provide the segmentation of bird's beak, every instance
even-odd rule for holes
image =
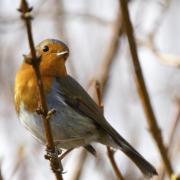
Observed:
[[[64,57],[62,56],[67,57],[68,56],[69,52],[67,51],[61,51],[63,52],[59,52],[55,54],[59,57]]]

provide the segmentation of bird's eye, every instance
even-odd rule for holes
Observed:
[[[44,46],[43,48],[43,52],[47,52],[49,49],[49,47],[48,46]]]

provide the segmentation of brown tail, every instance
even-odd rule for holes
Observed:
[[[134,162],[144,175],[145,177],[149,178],[153,176],[154,175],[158,175],[158,173],[157,173],[155,168],[138,153],[127,141],[116,132],[116,134],[115,138],[113,138],[121,151],[122,151]]]
[[[126,144],[125,143],[125,148],[124,145],[120,148],[137,166],[141,171],[144,175],[145,177],[150,178],[154,175],[158,175],[158,173],[157,173],[155,168],[147,161],[133,148],[131,147],[133,146],[130,146]]]
[[[120,149],[123,152],[133,161],[144,175],[145,177],[149,178],[155,175],[158,175],[155,168],[147,161],[125,140],[111,125],[107,123],[107,128],[106,132],[110,135],[106,136],[102,136],[104,137],[101,142],[104,144],[112,146],[112,147]]]

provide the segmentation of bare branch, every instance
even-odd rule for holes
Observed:
[[[168,53],[164,53],[160,51],[159,50],[155,45],[153,39],[153,38],[150,34],[147,41],[145,41],[138,39],[137,41],[138,45],[148,48],[151,52],[157,59],[161,64],[174,67],[179,68],[180,66],[180,56]]]
[[[175,136],[177,132],[178,128],[177,130],[178,125],[180,122],[180,104],[179,99],[176,103],[176,109],[175,116],[172,123],[171,122],[172,126],[170,128],[169,134],[169,138],[168,143],[167,150],[170,157],[172,156],[172,152],[171,152],[174,140],[175,140]],[[165,172],[163,166],[161,169],[162,174],[161,172],[161,176],[160,179],[163,180],[165,176]]]
[[[142,102],[143,106],[147,119],[149,126],[150,131],[157,145],[159,150],[167,172],[170,177],[173,173],[172,165],[171,164],[168,158],[167,152],[163,140],[160,129],[155,116],[154,113],[150,100],[149,96],[144,79],[139,60],[137,53],[136,45],[135,40],[133,33],[133,30],[129,15],[127,4],[126,0],[121,0],[120,3],[121,3],[121,7],[124,23],[125,28],[128,40],[131,53],[132,57],[132,61],[135,73],[136,83],[139,95]]]
[[[34,44],[32,33],[31,22],[32,18],[30,14],[31,10],[32,12],[32,6],[30,9],[27,2],[25,1],[27,0],[21,0],[21,2],[19,10],[22,14],[21,16],[25,23],[27,29],[28,39],[30,49],[32,58],[30,59],[28,59],[28,63],[31,64],[34,70],[35,75],[36,75],[38,89],[39,91],[40,101],[41,105],[39,113],[40,111],[43,120],[45,131],[46,140],[47,146],[46,144],[47,151],[47,155],[45,156],[50,162],[51,167],[55,175],[57,180],[62,180],[62,167],[61,163],[58,159],[58,154],[57,152],[54,144],[49,121],[51,115],[53,114],[52,111],[48,111],[48,109],[45,97],[44,91],[43,84],[40,73],[39,66],[41,58],[42,57],[37,57]]]
[[[114,158],[114,152],[111,148],[107,146],[107,151],[108,157],[110,161],[114,171],[118,180],[124,180],[124,179],[120,171],[121,170],[119,170]]]

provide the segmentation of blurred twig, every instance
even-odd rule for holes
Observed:
[[[158,18],[156,18],[155,22],[153,24],[152,31],[151,29],[150,36],[154,38],[156,35],[159,29],[160,28],[164,18],[165,18],[166,13],[170,6],[172,0],[162,0],[158,2],[160,3],[159,4],[161,7]]]
[[[116,54],[117,54],[120,43],[120,37],[122,36],[123,32],[123,27],[121,13],[119,10],[118,12],[115,23],[114,23],[111,41],[110,41],[107,52],[104,57],[103,64],[102,63],[100,70],[101,68],[100,75],[95,78],[96,79],[101,83],[102,89],[102,97],[104,97],[104,95],[106,92],[106,90],[107,86],[106,86],[108,79],[110,70],[111,70],[112,65],[114,62]]]
[[[107,154],[110,161],[113,169],[115,173],[118,180],[122,180],[124,179],[120,171],[121,170],[119,170],[114,158],[114,152],[111,148],[107,146]],[[100,84],[97,80],[96,82],[96,90],[98,101],[98,105],[99,107],[102,111],[103,112],[104,107],[102,103],[102,97]]]
[[[169,135],[168,146],[168,151],[172,150],[169,148],[172,146],[174,139],[175,134],[179,123],[180,121],[180,101],[178,101],[176,105],[176,111],[174,120],[172,124],[172,128],[171,126]]]
[[[152,53],[152,54],[156,56],[157,60],[161,63],[165,65],[171,66],[179,68],[180,66],[180,56],[168,53],[164,53],[159,50],[156,46],[154,41],[156,36],[157,36],[159,28],[160,28],[162,23],[169,8],[172,0],[165,0],[158,3],[162,6],[161,7],[160,12],[158,17],[155,21],[151,31],[147,36],[147,40],[146,41],[140,40],[138,38],[138,44],[142,46],[144,46],[149,49]]]
[[[150,34],[148,37],[148,40],[145,42],[141,40],[138,40],[138,44],[141,46],[143,46],[149,49],[153,55],[157,58],[158,61],[164,65],[166,65],[179,68],[180,66],[180,56],[168,53],[164,53],[158,50],[159,49],[155,46],[153,37]]]
[[[41,77],[39,68],[41,57],[37,57],[35,49],[34,44],[32,33],[31,22],[32,18],[30,14],[31,10],[32,12],[32,6],[30,9],[29,7],[26,1],[27,0],[21,0],[21,2],[19,10],[22,14],[22,16],[21,16],[25,23],[27,30],[28,37],[31,54],[32,58],[30,59],[28,59],[28,63],[31,64],[34,70],[37,81],[37,84],[39,92],[41,106],[39,112],[42,117],[44,125],[45,130],[46,140],[47,146],[46,144],[47,151],[47,155],[45,156],[50,162],[51,167],[55,175],[57,180],[62,180],[62,167],[61,163],[58,159],[58,152],[57,152],[54,144],[49,121],[54,111],[49,111],[47,105],[45,98],[43,84]]]
[[[107,151],[108,157],[110,161],[114,171],[118,180],[124,180],[124,179],[120,171],[121,170],[119,170],[114,158],[114,152],[111,148],[107,146]]]
[[[167,149],[169,156],[171,157],[172,154],[171,153],[172,148],[174,140],[175,140],[175,136],[177,132],[177,128],[180,121],[180,103],[179,99],[176,103],[176,111],[174,119],[172,123],[171,123],[172,125],[169,132],[170,132],[169,135],[169,137]],[[165,176],[165,171],[163,167],[162,166],[161,173],[162,171],[160,179],[163,180]]]
[[[68,20],[80,19],[81,20],[87,22],[87,21],[90,22],[90,21],[99,24],[97,25],[106,26],[112,26],[113,22],[109,20],[102,19],[102,18],[97,16],[93,14],[81,13],[71,12],[67,12],[59,13],[59,11],[57,17],[60,17],[65,18]],[[8,33],[12,32],[12,25],[13,23],[13,27],[14,31],[24,30],[23,29],[24,26],[22,24],[21,25],[19,19],[13,17],[3,16],[0,15],[0,34]],[[49,18],[50,21],[53,16],[55,15],[48,11],[42,12],[40,15],[38,10],[34,13],[36,17],[38,14],[38,18],[41,18],[41,20],[46,20]],[[11,28],[7,28],[7,26],[10,26]]]
[[[87,21],[92,21],[99,24],[100,25],[104,26],[111,25],[112,25],[113,22],[111,20],[107,20],[97,16],[93,14],[81,12],[58,12],[57,16],[62,16],[62,17],[70,19],[81,18],[81,19],[86,21],[89,20]],[[4,16],[0,15],[0,24],[3,25],[11,25],[13,23],[19,23],[19,19],[15,18],[17,17],[9,16]],[[40,18],[45,18],[50,17],[54,15],[50,12],[45,11],[40,14],[39,13],[39,9],[33,14],[40,16]],[[46,17],[45,16],[46,14]]]
[[[12,179],[22,164],[22,162],[24,159],[24,146],[22,145],[21,144],[18,148],[17,159],[14,167],[12,171],[13,172],[11,172],[9,177],[11,177],[8,179]]]
[[[82,151],[81,151],[79,156],[78,157],[78,161],[76,163],[75,169],[72,176],[72,180],[79,180],[82,174],[82,172],[87,156],[87,152],[83,147]]]
[[[154,114],[147,89],[145,83],[139,60],[137,53],[136,45],[133,33],[132,23],[131,25],[129,14],[126,0],[120,0],[120,5],[122,12],[124,23],[125,28],[129,44],[132,57],[132,61],[135,73],[136,83],[137,87],[143,106],[148,121],[150,132],[151,132],[153,137],[157,144],[159,150],[167,172],[170,177],[173,173],[172,165],[171,164],[168,158],[167,152],[164,144],[160,129],[157,122],[156,118]]]

